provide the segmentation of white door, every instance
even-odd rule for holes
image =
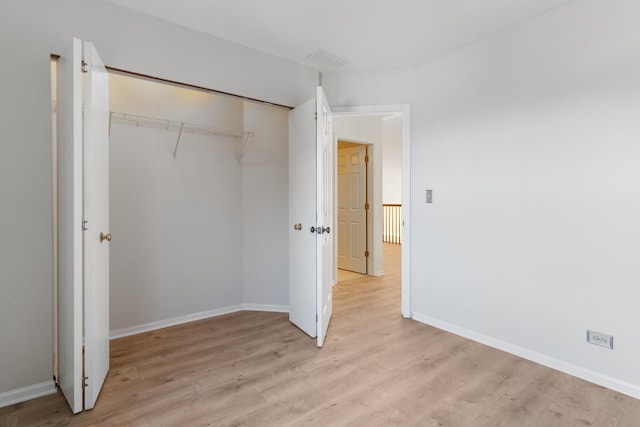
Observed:
[[[333,180],[332,173],[334,169],[333,140],[331,113],[321,88],[318,88],[318,96],[291,111],[289,119],[289,206],[290,229],[289,278],[289,320],[310,336],[318,338],[318,346],[322,346],[332,312],[332,259],[333,245],[331,229],[333,222]]]
[[[74,39],[72,44],[61,56],[58,62],[58,188],[58,361],[58,384],[68,402],[73,414],[82,411],[82,362],[83,304],[82,297],[83,275],[83,241],[82,220],[83,216],[82,195],[82,74],[81,70],[82,52],[82,42]]]
[[[316,125],[315,121],[316,107],[316,100],[312,99],[291,111],[289,117],[289,215],[291,227],[289,233],[289,320],[311,337],[316,337],[316,235],[315,231],[316,221]]]
[[[109,226],[109,108],[108,73],[94,46],[88,42],[83,42],[85,67],[84,99],[84,218],[86,225],[84,235],[84,291],[85,371],[86,382],[85,393],[85,410],[93,408],[109,369],[109,243],[110,239]]]
[[[337,207],[338,223],[337,237],[338,241],[338,268],[363,274],[367,273],[366,242],[366,145],[359,144],[351,147],[339,149],[337,158],[338,178],[338,203]]]
[[[316,125],[317,133],[317,156],[316,160],[317,186],[317,216],[318,220],[317,257],[317,312],[318,316],[317,325],[317,346],[322,348],[332,313],[332,292],[334,263],[333,248],[334,250],[333,238],[335,230],[331,233],[331,227],[334,223],[334,206],[335,144],[333,131],[331,110],[321,87],[319,87],[317,93],[317,121]]]
[[[100,241],[100,232],[108,233],[108,89],[105,69],[91,44],[75,39],[60,59],[58,65],[58,117],[59,121],[58,150],[58,347],[59,371],[57,381],[73,413],[92,408],[108,370],[109,299],[108,288],[108,240]]]

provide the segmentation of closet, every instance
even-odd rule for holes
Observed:
[[[263,221],[280,212],[286,217],[286,162],[288,138],[288,109],[248,101],[238,98],[111,72],[110,77],[110,214],[113,239],[111,246],[111,336],[116,337],[244,308],[245,302],[286,305],[286,280],[280,281],[282,289],[273,289],[275,295],[252,294],[257,277],[246,277],[262,265],[262,260],[244,252],[256,249],[286,269],[286,253],[283,261],[275,260],[264,237],[270,234],[246,236],[246,230],[261,226]],[[259,204],[263,215],[255,215],[255,209],[248,210],[256,193],[265,191],[275,196]],[[285,217],[281,224],[282,242],[287,242]],[[279,244],[278,236],[272,236],[272,244]],[[277,272],[273,279],[280,280]]]
[[[109,168],[99,175],[108,177],[109,218],[99,245],[108,252],[108,293],[95,302],[106,311],[103,339],[107,353],[110,339],[245,309],[286,311],[288,303],[287,261],[288,187],[288,108],[116,72],[107,73],[95,54],[95,65],[87,54],[94,52],[91,44],[74,39],[73,49],[61,56],[57,66],[60,71],[55,93],[61,94],[59,108],[61,120],[57,140],[58,159],[54,205],[59,217],[57,232],[59,274],[54,285],[56,300],[56,347],[54,351],[54,371],[74,412],[93,407],[97,391],[86,406],[78,387],[86,388],[85,368],[90,366],[92,359],[84,357],[84,340],[91,330],[80,298],[90,296],[91,288],[82,270],[83,231],[79,225],[91,196],[89,191],[75,199],[76,189],[89,185],[95,166]],[[92,140],[81,130],[91,119],[87,114],[96,104],[87,90],[98,77],[108,80],[108,111],[100,107],[100,135],[108,136],[108,151],[99,155],[94,163],[87,163],[86,155],[92,151]],[[98,240],[91,226],[83,235]],[[73,80],[74,92],[67,90]],[[84,104],[75,102],[84,96]],[[72,301],[76,309],[67,309]],[[73,358],[67,356],[73,346]]]

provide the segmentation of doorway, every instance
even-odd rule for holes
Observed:
[[[368,183],[369,205],[368,217],[369,227],[367,245],[369,257],[367,274],[373,276],[384,275],[385,247],[391,244],[396,246],[386,252],[394,253],[394,258],[400,261],[402,302],[402,315],[406,318],[411,318],[410,232],[410,105],[392,105],[387,106],[341,107],[334,109],[334,124],[337,140],[365,143],[369,148],[368,154],[370,158]],[[385,205],[393,205],[394,213],[392,218],[385,218]],[[395,222],[390,233],[385,231],[386,222],[391,220]],[[392,239],[388,242],[384,240],[383,235],[391,235]],[[390,136],[393,127],[397,136]],[[399,257],[396,249],[402,249]]]
[[[337,203],[337,264],[339,271],[338,280],[346,271],[363,275],[368,274],[367,261],[369,254],[367,242],[369,201],[368,190],[368,145],[339,139],[337,145]]]

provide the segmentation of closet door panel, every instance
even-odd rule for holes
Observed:
[[[84,42],[84,60],[86,64],[84,91],[84,215],[86,222],[84,237],[84,276],[85,370],[86,381],[85,392],[85,410],[93,408],[97,399],[109,369],[109,249],[111,236],[109,229],[109,103],[108,74],[101,59],[92,43]]]
[[[83,217],[82,190],[83,149],[82,144],[82,45],[80,40],[74,39],[71,45],[63,52],[58,63],[58,184],[58,362],[58,375],[57,382],[73,413],[82,411],[83,392],[82,387],[82,360],[83,304],[82,300],[83,272],[82,261],[83,257],[82,224]]]

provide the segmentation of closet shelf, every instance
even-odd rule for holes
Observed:
[[[110,112],[110,126],[114,122],[142,127],[172,131],[177,131],[178,135],[173,155],[176,157],[181,138],[185,132],[194,134],[218,136],[224,136],[242,139],[242,143],[237,155],[237,160],[240,161],[248,148],[248,139],[254,136],[254,132],[248,131],[243,131],[219,128],[165,119],[138,115],[118,112]]]

